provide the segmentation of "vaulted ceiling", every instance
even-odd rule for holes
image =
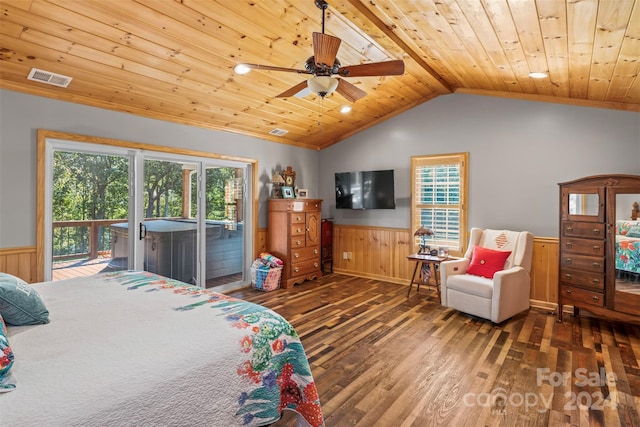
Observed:
[[[324,32],[342,39],[337,56],[343,66],[402,59],[405,65],[404,74],[397,76],[345,78],[368,95],[351,103],[336,92],[322,99],[319,95],[275,97],[311,76],[292,72],[254,70],[245,76],[234,73],[234,65],[243,62],[302,70],[313,51],[312,32],[322,32],[322,11],[310,0],[0,0],[0,87],[7,89],[175,122],[238,133],[301,147],[321,149],[438,96],[457,92],[635,111],[640,111],[640,0],[328,0]],[[26,79],[33,68],[73,78],[66,88]],[[530,71],[548,73],[542,80],[529,77]],[[343,115],[341,106],[350,104],[352,111]],[[281,136],[268,133],[276,129],[288,132]]]

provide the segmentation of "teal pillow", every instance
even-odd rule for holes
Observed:
[[[21,279],[6,273],[0,273],[0,314],[8,325],[29,325],[44,324],[49,322],[49,313],[44,303],[36,290]]]
[[[626,234],[626,237],[629,237],[640,238],[640,225],[636,225],[629,228],[629,229]]]
[[[5,392],[15,390],[15,385],[9,376],[9,372],[14,362],[14,355],[8,341],[6,326],[1,315],[0,316],[0,392]]]

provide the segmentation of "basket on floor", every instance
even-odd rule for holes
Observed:
[[[251,267],[251,279],[253,287],[256,289],[264,291],[271,291],[279,288],[282,270],[282,267],[271,267],[267,265],[260,265]]]

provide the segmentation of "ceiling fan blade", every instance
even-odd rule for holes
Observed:
[[[338,85],[336,91],[350,102],[354,102],[363,97],[366,96],[366,92],[352,84],[343,79],[339,79]]]
[[[405,68],[403,60],[391,60],[393,61],[388,61],[364,64],[341,67],[338,71],[338,74],[343,77],[355,77],[376,76],[403,75]]]
[[[278,71],[289,72],[293,72],[301,74],[310,74],[310,72],[306,70],[290,68],[279,67],[266,65],[243,63],[245,64],[238,64],[244,66],[249,69],[256,70]]]
[[[275,97],[278,98],[283,98],[290,97],[295,95],[301,91],[307,88],[307,81],[305,80],[280,94]]]
[[[330,69],[333,65],[342,40],[333,36],[322,33],[314,32],[313,35],[313,44],[315,63],[321,66],[325,65]]]

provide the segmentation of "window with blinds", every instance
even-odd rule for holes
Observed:
[[[413,181],[412,204],[412,223],[414,231],[421,227],[425,227],[433,231],[433,235],[427,236],[426,243],[433,249],[444,247],[448,248],[451,255],[462,255],[466,241],[467,218],[466,209],[467,177],[468,153],[451,154],[430,156],[418,156],[412,157],[412,173]],[[415,246],[420,245],[420,237],[415,237]]]

